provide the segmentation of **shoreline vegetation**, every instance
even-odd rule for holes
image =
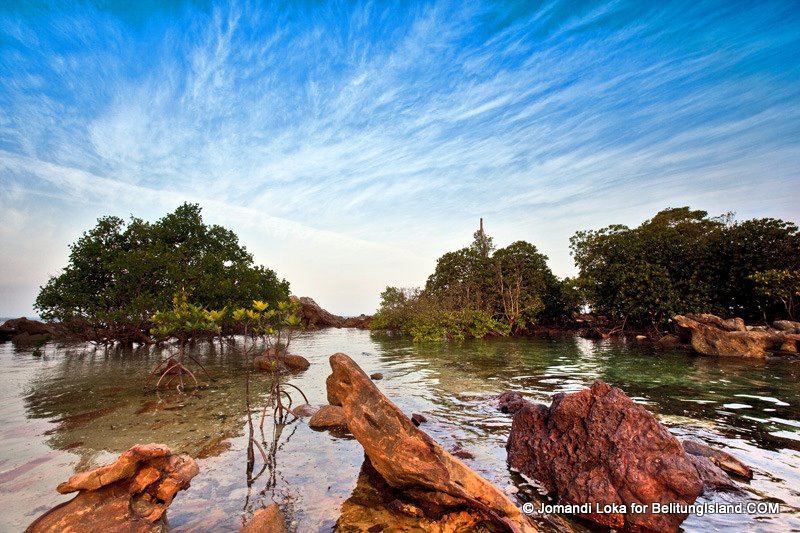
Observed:
[[[409,335],[416,343],[498,336],[551,336],[574,334],[590,338],[623,336],[675,345],[673,334],[688,344],[689,338],[673,320],[675,316],[712,314],[724,318],[740,318],[757,328],[796,317],[800,300],[800,234],[795,223],[768,218],[737,221],[730,212],[718,217],[687,207],[665,209],[635,228],[615,224],[599,230],[577,231],[569,242],[579,275],[560,279],[548,268],[547,259],[532,243],[521,240],[499,249],[481,224],[469,246],[443,254],[423,287],[404,288],[387,285],[375,314],[347,318],[330,314],[310,298],[289,296],[289,282],[279,278],[273,270],[256,264],[233,232],[222,227],[203,223],[200,205],[186,203],[152,224],[132,216],[127,223],[116,217],[104,217],[71,246],[69,264],[42,287],[34,305],[46,324],[16,321],[0,330],[0,338],[36,345],[51,339],[123,345],[160,343],[178,337],[160,327],[155,318],[170,310],[177,296],[213,322],[213,327],[193,327],[191,340],[221,340],[245,333],[244,325],[233,317],[233,310],[260,300],[275,308],[279,302],[292,301],[304,327],[355,327]]]
[[[362,492],[381,495],[375,502],[343,505],[339,522],[368,532],[375,523],[414,525],[432,530],[485,528],[521,532],[537,530],[520,505],[417,428],[428,421],[424,415],[402,413],[374,384],[382,374],[367,375],[347,354],[330,356],[331,373],[325,382],[328,405],[310,405],[304,391],[283,376],[309,369],[309,360],[289,353],[290,341],[298,328],[347,327],[398,332],[422,343],[491,337],[576,334],[594,338],[635,335],[636,340],[656,340],[659,346],[689,346],[706,355],[763,357],[772,352],[797,353],[800,323],[794,321],[800,282],[798,226],[771,218],[735,222],[732,216],[714,218],[688,208],[668,209],[634,229],[618,226],[576,233],[570,244],[580,272],[576,278],[558,279],[534,244],[519,240],[499,250],[480,225],[470,246],[442,255],[424,288],[386,287],[376,315],[345,318],[330,314],[308,297],[289,297],[289,284],[265,267],[253,265],[252,257],[228,229],[203,224],[198,205],[185,204],[155,223],[106,217],[71,246],[70,264],[42,288],[35,306],[49,323],[19,319],[5,322],[0,332],[19,344],[40,344],[55,338],[88,341],[104,345],[173,344],[173,349],[151,371],[147,381],[184,393],[186,388],[203,388],[196,376],[213,379],[188,347],[193,342],[242,343],[245,417],[247,432],[246,481],[248,488],[266,472],[273,477],[286,428],[311,414],[308,427],[350,433],[364,449],[365,457],[358,483]],[[701,443],[681,442],[623,391],[598,380],[588,390],[555,394],[550,408],[530,402],[514,390],[497,397],[500,410],[513,418],[507,447],[509,464],[536,480],[550,480],[545,488],[563,504],[579,504],[593,498],[613,511],[575,514],[608,527],[638,527],[675,532],[688,513],[640,513],[613,494],[637,494],[632,503],[650,504],[651,494],[671,504],[690,505],[705,491],[739,491],[726,471],[750,480],[753,471],[730,455]],[[173,456],[165,446],[136,444],[113,464],[73,476],[59,492],[79,491],[75,499],[40,516],[28,531],[54,531],[82,521],[85,508],[100,505],[99,522],[141,526],[143,531],[161,527],[169,502],[200,471],[191,456]],[[253,371],[268,372],[270,392],[263,406],[250,388]],[[270,507],[270,526],[284,532],[285,518],[277,507]],[[615,472],[617,464],[642,464],[637,471]],[[541,428],[578,428],[549,436]],[[646,466],[662,461],[669,465],[668,472]],[[587,465],[602,465],[601,473],[581,470]],[[264,520],[266,510],[255,513],[254,520]],[[573,479],[591,480],[576,488]],[[747,326],[742,317],[763,324]],[[583,419],[578,425],[557,421]]]

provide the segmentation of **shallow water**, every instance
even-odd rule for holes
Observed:
[[[683,526],[686,531],[800,531],[800,358],[778,358],[763,360],[697,357],[680,351],[656,352],[651,346],[587,340],[498,339],[447,345],[414,345],[403,339],[361,331],[333,329],[300,334],[290,350],[311,360],[311,368],[288,379],[304,391],[312,404],[326,404],[324,380],[330,372],[326,357],[340,350],[352,356],[367,373],[383,372],[379,388],[408,414],[423,413],[429,421],[421,427],[448,450],[465,449],[475,457],[464,462],[521,501],[539,497],[534,487],[506,467],[504,447],[512,421],[497,411],[492,398],[509,389],[522,391],[532,400],[548,403],[554,393],[580,390],[599,378],[619,387],[653,412],[678,436],[694,438],[725,449],[755,469],[755,480],[742,483],[743,495],[715,494],[702,501],[780,501],[781,514],[757,516],[721,515],[690,516]],[[173,391],[157,394],[143,387],[146,374],[163,354],[156,350],[105,350],[48,345],[40,351],[18,350],[9,343],[0,345],[0,525],[0,531],[20,531],[45,510],[71,497],[57,494],[54,487],[74,473],[107,462],[136,442],[161,442],[198,458],[200,471],[189,490],[179,494],[168,513],[173,531],[233,531],[251,511],[270,501],[280,502],[298,532],[331,531],[343,502],[352,494],[363,459],[363,449],[349,436],[311,430],[302,420],[284,428],[276,455],[277,469],[267,472],[248,489],[246,481],[242,358],[238,350],[204,344],[193,351],[212,377],[208,387],[182,396]],[[536,517],[543,530],[582,530],[586,525],[554,516]],[[265,400],[269,377],[255,375],[253,389]],[[271,425],[267,422],[265,437],[270,440]]]

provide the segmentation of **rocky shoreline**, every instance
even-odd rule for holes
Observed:
[[[513,419],[506,447],[509,466],[534,480],[556,505],[568,513],[610,528],[676,532],[691,506],[700,495],[722,491],[730,494],[725,501],[746,500],[739,486],[754,476],[752,470],[729,454],[697,441],[678,441],[648,410],[632,401],[623,391],[597,380],[589,389],[569,394],[556,394],[549,406],[528,401],[521,392],[507,392],[498,397],[498,408]],[[424,417],[409,417],[381,392],[375,382],[348,356],[339,352],[328,359],[332,370],[326,381],[328,404],[323,406],[297,406],[293,413],[318,430],[350,433],[364,449],[364,461],[351,497],[343,502],[335,530],[367,532],[413,530],[436,532],[477,531],[534,532],[538,527],[524,510],[529,503],[504,493],[441,446],[418,426],[426,422]],[[166,509],[178,491],[189,489],[189,482],[198,472],[196,463],[189,456],[173,456],[165,445],[135,445],[110,465],[75,475],[57,488],[60,493],[78,491],[76,498],[51,510],[33,522],[27,531],[34,533],[97,525],[102,531],[163,531]],[[274,503],[256,512],[242,531],[287,531],[287,519]],[[654,506],[680,511],[653,512]]]

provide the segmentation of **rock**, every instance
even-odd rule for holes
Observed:
[[[723,320],[716,316],[703,314],[699,315],[675,316],[674,319],[678,326],[691,331],[691,344],[695,351],[705,355],[737,356],[754,357],[765,357],[768,352],[779,349],[786,340],[786,334],[775,331],[747,331],[741,319],[730,319],[734,322]],[[740,322],[743,329],[730,329],[739,326]]]
[[[253,364],[256,369],[263,370],[271,372],[276,370],[279,372],[286,372],[290,369],[279,358],[269,355],[261,355],[253,358]]]
[[[316,429],[347,428],[348,424],[342,407],[330,405],[326,405],[321,407],[311,417],[308,423],[311,428]]]
[[[789,333],[800,333],[800,322],[787,320],[777,320],[773,322],[773,326],[775,329]]]
[[[306,329],[312,329],[328,327],[335,327],[340,328],[344,326],[345,319],[340,316],[334,315],[323,309],[312,299],[308,297],[302,297],[290,296],[290,300],[300,304],[300,314],[303,325]]]
[[[377,372],[370,375],[370,379],[375,380],[379,380],[383,379],[383,374],[379,372]]]
[[[684,440],[683,443],[684,450],[689,454],[701,457],[706,457],[714,464],[726,472],[732,474],[748,479],[753,479],[753,474],[752,469],[731,455],[725,452],[696,441]]]
[[[703,484],[703,492],[714,491],[726,491],[739,490],[727,474],[706,457],[686,453],[687,457],[693,464]]]
[[[333,375],[329,375],[326,379],[326,392],[328,403],[335,406],[342,406],[341,400],[338,396],[335,379]]]
[[[52,326],[36,320],[30,320],[24,317],[8,320],[1,326],[7,330],[9,329],[15,330],[17,334],[26,333],[30,335],[52,335],[56,333],[55,328]]]
[[[166,446],[158,444],[138,444],[122,454],[114,463],[72,476],[68,481],[59,485],[56,490],[63,494],[78,491],[78,495],[73,499],[50,510],[31,524],[26,531],[30,533],[73,531],[134,532],[138,533],[162,531],[166,527],[165,513],[177,492],[188,488],[191,480],[198,472],[198,466],[191,457],[184,455],[178,456],[172,455]]]
[[[319,407],[315,407],[308,404],[302,404],[295,407],[290,412],[295,416],[299,418],[303,418],[313,416],[318,410],[319,412]]]
[[[533,532],[535,528],[508,497],[445,450],[417,427],[389,400],[379,391],[377,387],[353,360],[345,354],[338,353],[331,356],[332,378],[328,380],[329,389],[342,404],[349,429],[362,446],[371,463],[389,487],[402,491],[403,495],[425,511],[426,516],[442,516],[452,511],[468,510],[483,522],[497,525],[514,532]]]
[[[307,370],[310,366],[310,362],[305,358],[301,356],[297,355],[293,355],[289,354],[284,356],[280,359],[289,369],[298,371]]]
[[[345,318],[342,327],[349,328],[366,329],[370,329],[371,324],[373,316],[362,314],[360,316],[354,317]]]
[[[521,394],[517,392],[508,391],[501,394],[499,398],[499,409],[504,413],[514,414],[522,408],[527,402],[523,398]]]
[[[287,529],[285,524],[286,520],[284,515],[276,503],[273,503],[265,508],[260,509],[254,513],[253,517],[249,520],[245,526],[241,528],[240,533],[286,533]]]
[[[341,506],[341,514],[334,528],[335,531],[348,532],[375,533],[380,532],[423,531],[445,533],[480,531],[488,531],[481,527],[481,517],[463,510],[442,514],[434,518],[426,518],[424,510],[398,490],[388,485],[366,457],[360,471],[355,489],[352,494]]]
[[[656,348],[666,349],[676,347],[680,342],[680,338],[676,335],[665,335],[658,340],[655,344]]]
[[[411,420],[414,425],[418,427],[419,426],[423,423],[427,422],[427,418],[424,415],[416,413],[412,413]]]
[[[556,495],[560,504],[626,504],[628,512],[632,503],[649,505],[653,502],[691,504],[701,494],[704,484],[695,462],[685,452],[680,442],[672,435],[643,407],[636,404],[619,389],[598,381],[590,389],[570,394],[556,394],[550,407],[525,401],[520,408],[516,401],[509,404],[519,408],[514,416],[507,447],[509,465],[524,474],[537,480],[546,491]],[[686,514],[589,513],[581,516],[605,526],[615,528],[648,529],[658,531],[677,531]]]
[[[288,354],[284,355],[276,355],[269,349],[265,354],[254,358],[253,361],[256,368],[269,371],[273,370],[277,366],[278,371],[285,371],[289,370],[300,371],[307,370],[310,366],[310,362],[305,358],[301,356]]]

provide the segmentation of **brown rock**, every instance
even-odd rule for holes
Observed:
[[[198,472],[197,464],[191,457],[172,455],[166,446],[157,444],[135,445],[113,463],[88,472],[77,474],[58,486],[57,490],[63,494],[80,491],[75,498],[50,510],[31,524],[26,531],[30,533],[74,531],[89,532],[131,532],[140,533],[162,531],[165,526],[164,516],[176,493],[189,487],[190,481]]]
[[[383,374],[379,372],[377,372],[370,375],[370,379],[375,380],[379,380],[383,379]]]
[[[357,317],[352,317],[344,319],[343,326],[347,328],[368,329],[370,328],[373,316],[362,314]]]
[[[417,428],[392,402],[385,397],[357,364],[345,354],[336,353],[329,360],[333,371],[329,389],[341,403],[350,430],[362,446],[375,469],[391,488],[401,490],[422,508],[435,508],[440,513],[466,508],[480,516],[482,520],[515,532],[535,531],[534,527],[512,501],[489,482],[479,476]]]
[[[315,407],[311,405],[307,404],[302,404],[295,407],[290,412],[295,416],[299,418],[312,417],[319,409],[319,407]]]
[[[326,392],[328,403],[335,406],[342,406],[341,400],[338,396],[335,379],[333,375],[329,375],[326,379]]]
[[[21,317],[17,319],[10,319],[3,323],[2,327],[6,330],[12,330],[19,334],[27,333],[29,335],[52,335],[56,332],[54,327],[48,324],[42,322]]]
[[[663,349],[672,348],[680,344],[680,338],[676,335],[665,335],[655,342],[655,347]]]
[[[714,464],[726,472],[732,474],[749,479],[753,479],[753,474],[752,469],[731,455],[725,452],[696,441],[684,440],[683,443],[684,450],[689,454],[707,458]]]
[[[700,494],[704,485],[697,468],[678,441],[643,407],[636,404],[621,391],[602,382],[595,382],[590,389],[567,395],[563,393],[555,395],[550,407],[527,402],[515,413],[507,448],[509,465],[537,480],[545,490],[556,495],[560,504],[626,504],[629,511],[632,503],[649,505],[653,502],[691,504]],[[611,528],[631,527],[659,531],[677,531],[686,514],[636,514],[630,513],[583,514],[588,519]]]
[[[303,325],[306,329],[312,329],[328,327],[335,327],[339,328],[343,327],[345,320],[343,317],[334,315],[323,309],[312,299],[308,297],[302,297],[290,296],[290,300],[300,304],[300,314]]]
[[[485,521],[479,514],[463,510],[442,513],[433,518],[427,517],[424,510],[401,491],[389,486],[372,465],[368,458],[364,459],[354,492],[341,506],[341,514],[335,526],[335,531],[369,533],[388,532],[403,532],[420,531],[442,533],[458,533],[489,531],[485,526]]]
[[[682,328],[691,331],[691,344],[695,351],[705,355],[737,356],[754,357],[765,357],[768,352],[779,349],[786,339],[786,335],[776,331],[767,331],[747,330],[741,321],[742,329],[730,329],[738,326],[741,319],[732,319],[735,324],[723,320],[716,316],[703,314],[699,315],[675,316],[674,321]]]
[[[427,418],[423,415],[418,413],[413,413],[411,417],[412,422],[415,426],[419,426],[424,423],[427,422]]]
[[[499,398],[499,409],[504,413],[514,414],[528,403],[522,397],[521,393],[509,391],[501,394]]]
[[[342,428],[347,428],[348,424],[342,407],[330,405],[326,405],[321,407],[310,419],[308,423],[310,428],[317,429]]]
[[[297,355],[293,355],[289,354],[282,357],[280,359],[288,368],[292,370],[296,370],[300,371],[308,369],[310,366],[310,362],[305,358],[301,356]]]
[[[783,331],[787,333],[800,333],[800,322],[787,320],[777,320],[773,322],[773,327],[779,331]]]
[[[275,502],[265,508],[259,509],[241,530],[240,533],[285,533],[287,530],[285,523],[285,516]]]
[[[272,371],[276,369],[281,372],[289,370],[302,371],[310,368],[310,362],[305,358],[301,356],[288,354],[284,355],[276,355],[269,349],[265,354],[254,358],[253,361],[255,367],[262,370]]]

